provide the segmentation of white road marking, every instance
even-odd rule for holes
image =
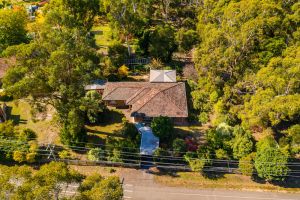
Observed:
[[[122,198],[127,199],[131,199],[132,197],[125,196]]]
[[[124,190],[124,192],[127,192],[132,193],[134,191],[130,190]]]
[[[126,184],[123,186],[133,187],[133,185],[131,184]]]

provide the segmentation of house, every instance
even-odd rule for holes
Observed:
[[[180,124],[185,123],[188,116],[188,110],[186,92],[186,87],[184,82],[176,82],[176,73],[167,71],[163,70],[158,70],[161,72],[154,72],[150,73],[150,82],[110,82],[106,83],[103,95],[103,101],[107,104],[105,105],[126,109],[130,116],[132,122],[146,122],[151,121],[154,117],[165,116],[172,118],[175,124]],[[166,78],[170,73],[172,77]],[[152,73],[155,77],[151,76]]]

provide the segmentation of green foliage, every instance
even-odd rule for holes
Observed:
[[[298,124],[296,125],[294,125],[289,128],[286,132],[287,132],[288,136],[290,139],[291,150],[293,154],[295,154],[300,153],[300,125]]]
[[[187,30],[183,28],[182,28],[178,30],[176,34],[176,41],[179,47],[179,50],[184,51],[188,51],[192,49],[194,45],[196,45],[198,41],[198,35],[196,31],[192,30]]]
[[[189,160],[188,162],[190,167],[192,171],[197,172],[202,172],[203,169],[205,165],[205,161],[199,159],[195,159],[193,160]]]
[[[173,141],[174,127],[172,120],[168,117],[160,116],[161,117],[154,118],[151,123],[151,127],[155,136],[157,136],[160,140],[161,143],[169,144]]]
[[[189,165],[192,171],[197,172],[202,172],[203,169],[205,165],[207,165],[209,162],[209,160],[205,158],[205,155],[201,153],[199,153],[187,152],[184,156],[185,161],[188,162]]]
[[[13,152],[13,160],[14,160],[20,163],[26,160],[26,157],[24,156],[26,156],[24,152],[23,151],[19,151],[17,150]]]
[[[233,151],[233,156],[235,159],[239,159],[246,156],[252,152],[254,148],[254,140],[252,137],[251,132],[247,131],[240,127],[235,127],[234,134],[235,136],[233,140],[233,147],[232,145]]]
[[[62,143],[73,146],[80,145],[78,146],[82,146],[82,142],[86,141],[87,133],[87,132],[84,127],[84,119],[81,112],[76,110],[73,110],[69,112],[67,120],[66,120],[62,129],[60,133],[60,136]]]
[[[121,79],[127,78],[129,73],[129,69],[126,65],[122,65],[122,66],[118,68],[118,77]]]
[[[271,147],[267,147],[262,150],[264,151],[258,151],[255,158],[255,167],[257,171],[259,177],[264,178],[269,181],[276,180],[284,180],[289,170],[287,165],[288,161],[288,160],[287,156],[282,153],[278,148]]]
[[[58,199],[65,194],[67,187],[63,187],[62,184],[67,186],[71,183],[75,183],[80,184],[79,191],[74,199],[87,200],[122,200],[123,192],[122,186],[118,177],[111,177],[105,178],[98,174],[93,174],[85,178],[84,176],[75,171],[70,169],[66,164],[62,163],[52,162],[52,163],[43,165],[40,169],[34,172],[31,168],[24,166],[19,167],[15,166],[15,167],[0,166],[1,179],[0,182],[0,199],[6,199],[8,194],[11,199]]]
[[[92,178],[89,178],[83,182],[84,187],[82,187],[82,197],[78,199],[95,200],[121,200],[123,196],[123,192],[122,185],[120,182],[119,178],[114,176],[108,177],[104,179],[101,176],[93,175]]]
[[[127,121],[123,122],[123,127],[120,131],[122,135],[123,135],[127,138],[134,142],[139,143],[140,137],[140,135],[137,129],[134,124],[130,123],[126,120]]]
[[[63,163],[58,163],[52,162],[52,163],[44,165],[35,173],[27,172],[27,178],[23,179],[22,183],[13,193],[12,199],[54,199],[59,196],[63,192],[61,188],[56,185],[63,183],[67,184],[73,182],[80,182],[84,177],[78,173],[74,171],[69,169],[67,165]],[[14,187],[18,187],[15,184]]]
[[[115,162],[120,162],[121,164],[122,160],[121,155],[121,151],[120,151],[116,148],[114,148],[112,152],[110,152],[108,157],[107,158],[108,161]]]
[[[158,25],[153,29],[147,30],[144,34],[143,40],[140,45],[144,48],[148,50],[145,51],[148,52],[150,56],[155,57],[153,58],[158,58],[165,62],[170,61],[173,53],[176,50],[175,33],[174,29],[171,26],[167,25],[161,26],[163,25]]]
[[[295,0],[288,3],[278,3],[277,1],[243,0],[238,1],[205,1],[200,5],[197,28],[200,42],[197,46],[194,57],[199,77],[198,85],[192,89],[193,107],[199,114],[199,121],[203,123],[210,122],[214,127],[223,122],[232,125],[240,124],[251,131],[261,131],[271,127],[276,133],[288,128],[299,121],[299,79],[300,73],[299,68],[299,32],[297,28],[299,7]]]
[[[12,121],[7,121],[3,123],[0,123],[0,136],[3,137],[14,137],[15,135],[15,131],[14,126]]]
[[[105,151],[100,148],[95,148],[90,150],[89,149],[88,155],[89,156],[87,156],[89,160],[94,161],[101,161],[105,160]]]
[[[71,158],[71,154],[70,151],[66,150],[62,150],[64,151],[60,151],[58,154],[60,159],[70,159]]]
[[[80,141],[84,141],[85,134],[82,117],[78,110],[84,100],[85,95],[84,86],[94,80],[100,69],[97,69],[99,60],[96,51],[93,47],[93,42],[87,35],[87,31],[90,27],[93,21],[94,9],[98,7],[93,4],[99,1],[88,1],[82,0],[74,2],[58,0],[54,0],[47,5],[43,14],[45,22],[38,25],[39,27],[34,39],[28,44],[23,44],[6,49],[5,56],[16,56],[16,65],[10,68],[3,79],[3,86],[8,94],[16,98],[23,98],[31,96],[34,104],[33,108],[44,108],[49,104],[55,108],[63,128],[61,133],[62,139],[65,143],[70,143],[70,140]],[[73,124],[73,122],[78,122],[78,124]],[[73,116],[78,114],[80,116]]]
[[[174,154],[178,156],[182,155],[182,153],[187,151],[187,146],[184,140],[179,138],[177,138],[173,141],[172,148],[173,146],[173,152],[176,153]]]
[[[254,172],[254,163],[255,153],[252,153],[244,157],[240,158],[239,163],[239,169],[242,174],[248,176],[252,176]]]
[[[98,122],[98,116],[103,112],[104,106],[101,95],[96,91],[88,91],[82,101],[82,105],[80,107],[81,110],[85,112],[89,122],[91,123],[95,123]]]
[[[7,47],[13,45],[15,45],[29,41],[28,40],[26,34],[27,33],[26,29],[27,19],[27,15],[25,10],[18,10],[4,9],[0,9],[0,28],[1,26],[0,33],[0,53]]]
[[[221,159],[221,160],[225,159],[229,159],[228,158],[227,152],[223,149],[218,149],[215,151],[216,157],[217,159]]]
[[[128,56],[127,48],[126,47],[122,45],[123,44],[117,41],[115,41],[109,46],[108,51],[108,55],[112,63],[112,65],[111,67],[119,68],[120,67],[123,65],[125,60]]]
[[[35,132],[33,130],[29,129],[25,129],[23,130],[19,133],[18,138],[22,141],[28,141],[35,140],[37,136]]]
[[[35,162],[36,157],[37,153],[36,154],[38,148],[37,144],[35,140],[36,135],[33,131],[29,129],[25,129],[20,132],[16,131],[12,121],[5,121],[7,122],[0,123],[0,149],[3,153],[0,154],[0,159],[2,160],[15,161],[20,163],[25,162],[31,163]]]
[[[232,147],[232,136],[233,128],[230,126],[224,123],[222,123],[215,129],[210,129],[206,134],[206,139],[211,150],[215,151],[220,149],[223,151],[220,151],[221,155],[231,155]]]
[[[104,176],[103,178],[100,174],[93,174],[89,176],[84,179],[79,188],[79,191],[83,192],[89,190],[90,190],[97,184],[103,180],[104,180]]]
[[[89,31],[92,27],[94,23],[94,19],[99,12],[99,7],[100,5],[98,0],[78,0],[74,1],[70,0],[53,0],[48,4],[47,4],[44,10],[46,17],[46,21],[49,25],[58,26],[65,26],[69,28],[79,28],[85,31]]]
[[[257,150],[257,152],[262,152],[267,148],[271,147],[272,148],[278,148],[278,144],[274,138],[275,137],[269,136],[267,136],[257,142],[256,146]]]

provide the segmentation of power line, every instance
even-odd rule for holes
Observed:
[[[162,156],[148,156],[142,155],[138,153],[127,152],[119,150],[118,149],[118,153],[122,154],[120,155],[130,156],[145,157],[162,160],[177,161],[187,162],[186,161],[184,157],[180,157]],[[190,160],[195,160],[212,162],[216,164],[218,163],[223,164],[229,164],[250,163],[246,161],[226,160],[217,159],[213,159],[195,158],[190,158]],[[270,164],[275,165],[273,164],[289,166],[293,166],[295,167],[300,166],[300,163],[296,162],[290,163],[292,162],[286,163],[282,163],[266,162],[262,162],[260,163],[266,164]],[[74,146],[66,146],[76,151],[86,152],[87,151],[93,149],[93,148],[82,147]],[[108,153],[113,153],[113,150],[101,150]],[[15,141],[10,140],[12,141],[4,141],[7,142],[15,142]],[[55,146],[56,147],[62,148],[63,150],[63,147]],[[28,143],[24,142],[22,143],[26,144]],[[58,153],[58,151],[55,151],[55,153]],[[18,140],[17,142],[20,143]]]

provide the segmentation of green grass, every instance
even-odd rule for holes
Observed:
[[[252,180],[251,177],[235,174],[226,174],[218,178],[210,179],[203,176],[199,173],[189,172],[178,172],[175,176],[163,175],[159,176],[155,176],[155,181],[162,184],[175,187],[178,186],[197,189],[206,188],[222,188],[226,189],[245,190],[254,190],[275,191],[299,192],[300,192],[300,187],[282,187],[268,183],[258,183]]]
[[[108,24],[105,24],[101,25],[93,26],[92,31],[96,32],[95,37],[97,47],[98,46],[100,54],[101,53],[107,53],[107,46],[109,46],[110,45],[112,41],[111,36],[111,29]]]
[[[121,137],[118,132],[123,126],[122,121],[122,119],[124,116],[120,111],[116,110],[108,110],[110,111],[105,111],[102,115],[101,119],[99,120],[102,122],[95,125],[87,125],[86,128],[87,128],[90,139],[94,140],[94,141],[98,139],[103,140],[105,139],[109,136],[117,137]]]
[[[59,143],[59,139],[58,135],[59,129],[53,122],[51,117],[55,114],[53,110],[49,110],[46,114],[45,119],[40,118],[40,116],[38,120],[33,120],[31,113],[31,108],[29,104],[29,103],[24,100],[17,100],[19,101],[14,101],[6,102],[7,106],[8,106],[9,114],[10,115],[9,119],[14,121],[17,130],[20,131],[26,128],[29,128],[36,132],[38,137],[38,141],[42,143],[53,142],[58,144]],[[1,104],[4,102],[0,102]]]

